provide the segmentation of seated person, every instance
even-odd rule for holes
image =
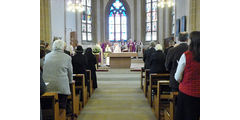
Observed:
[[[72,82],[72,70],[71,57],[68,55],[64,53],[64,41],[60,40],[55,40],[53,44],[52,51],[45,56],[45,59],[43,69],[43,77],[44,81],[49,83],[47,86],[47,92],[53,92],[58,93],[59,101],[59,105],[60,109],[66,109],[67,101],[67,96],[71,94],[70,87],[69,83]]]

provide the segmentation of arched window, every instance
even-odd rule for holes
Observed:
[[[108,16],[108,37],[110,42],[118,41],[116,42],[123,41],[121,40],[127,41],[128,36],[127,31],[128,33],[127,26],[128,22],[127,11],[125,6],[120,0],[116,0],[111,4]]]
[[[146,41],[148,42],[152,41],[156,41],[157,39],[157,22],[158,24],[157,10],[158,0],[145,0],[146,2]]]
[[[85,41],[92,41],[92,16],[91,14],[92,8],[91,1],[93,0],[82,0],[82,3],[84,10],[82,13],[82,40]]]

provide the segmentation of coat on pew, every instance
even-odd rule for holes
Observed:
[[[43,78],[45,82],[49,82],[49,84],[47,86],[47,92],[55,92],[59,94],[71,95],[69,84],[73,79],[72,74],[72,69],[71,58],[69,55],[65,54],[63,50],[54,50],[45,56],[45,60],[43,70]]]

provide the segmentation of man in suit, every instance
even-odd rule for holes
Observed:
[[[43,69],[43,77],[44,81],[49,83],[47,86],[47,92],[53,92],[58,93],[59,101],[59,105],[60,109],[66,109],[67,103],[67,96],[71,94],[70,89],[69,83],[71,83],[73,79],[72,72],[72,68],[71,57],[68,55],[64,53],[64,41],[60,40],[55,40],[53,44],[53,48],[51,52],[46,55],[45,58]]]
[[[178,87],[179,83],[175,80],[174,75],[176,71],[178,63],[179,60],[181,56],[188,48],[188,43],[187,45],[188,39],[188,33],[184,32],[182,32],[181,34],[180,32],[179,39],[180,42],[177,46],[170,49],[169,50],[166,57],[165,65],[166,69],[170,72],[170,86],[173,92],[174,91],[178,91]]]

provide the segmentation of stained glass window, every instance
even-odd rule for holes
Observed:
[[[82,13],[82,40],[85,41],[92,41],[92,18],[91,11],[92,13],[91,8],[92,10],[91,0],[82,0],[82,3],[84,10]]]
[[[158,6],[157,8],[158,0],[146,0],[146,41],[153,41],[157,40],[157,27],[158,29],[157,24],[158,19],[157,14],[158,14],[157,12]]]
[[[109,34],[108,32],[109,36],[109,41],[113,42],[114,41],[119,41],[123,40],[126,41],[127,39],[127,14],[126,14],[127,12],[124,5],[121,1],[117,0],[115,0],[112,5],[111,5],[109,14],[108,18],[109,22],[108,20],[109,26],[108,24]]]

